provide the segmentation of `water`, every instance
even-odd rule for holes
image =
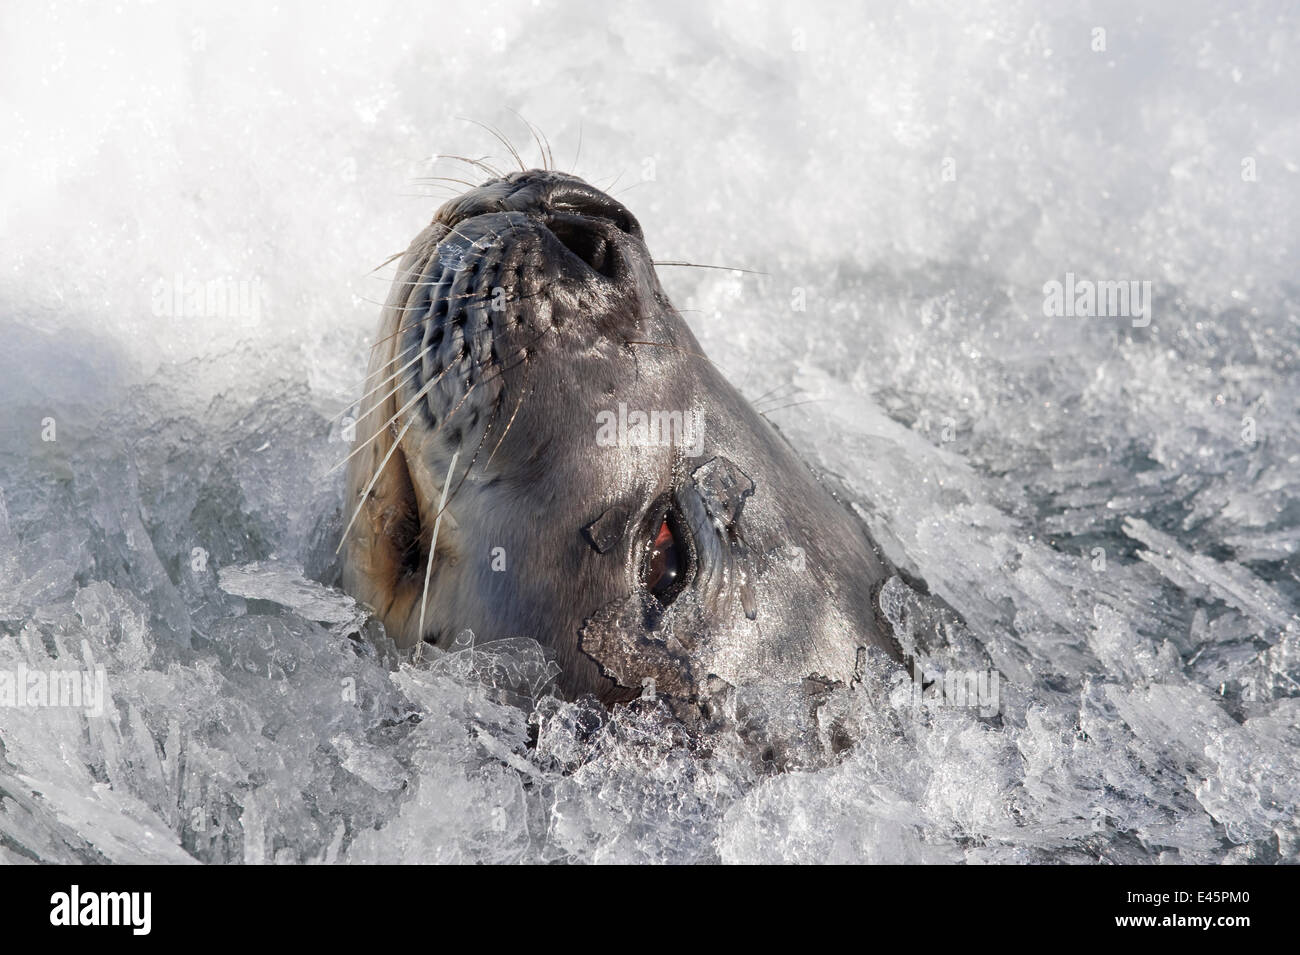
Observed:
[[[1300,550],[1297,261],[1300,17],[1285,4],[1087,4],[1049,13],[1033,3],[883,3],[856,14],[799,3],[757,18],[742,4],[573,9],[542,3],[344,10],[289,4],[241,15],[125,2],[115,11],[61,5],[6,9],[0,43],[7,134],[0,146],[0,398],[0,671],[104,673],[103,709],[0,706],[0,859],[7,861],[956,861],[1269,862],[1300,857]],[[665,267],[662,278],[709,353],[811,459],[835,475],[890,555],[961,613],[967,626],[932,658],[940,669],[988,659],[1000,678],[1000,713],[916,705],[901,671],[808,701],[763,688],[744,701],[751,730],[795,736],[788,773],[768,772],[748,741],[689,739],[650,700],[611,714],[550,695],[554,666],[531,642],[468,638],[450,653],[400,659],[334,581],[346,439],[334,417],[354,399],[391,268],[370,272],[416,233],[468,168],[434,153],[503,157],[503,147],[460,115],[503,126],[533,164],[540,156],[514,109],[544,129],[560,165],[608,188],[638,214],[656,257],[758,269],[764,276]],[[1045,317],[1043,285],[1077,280],[1150,282],[1150,316]]]

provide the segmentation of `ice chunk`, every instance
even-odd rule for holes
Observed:
[[[222,590],[240,597],[270,601],[284,606],[303,618],[333,625],[358,625],[364,618],[365,612],[359,609],[352,598],[336,590],[306,579],[301,566],[276,562],[253,562],[248,564],[221,568],[217,574]]]

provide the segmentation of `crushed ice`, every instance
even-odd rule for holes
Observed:
[[[115,13],[26,11],[0,44],[9,71],[35,82],[9,94],[11,148],[0,152],[4,272],[0,277],[0,672],[104,671],[108,695],[101,717],[73,707],[0,706],[0,860],[73,862],[666,861],[961,861],[1260,862],[1300,859],[1300,362],[1294,258],[1298,224],[1297,18],[1266,3],[1227,18],[1210,2],[1135,15],[1088,3],[1064,13],[1006,2],[955,5],[940,17],[904,2],[888,23],[796,5],[756,19],[737,3],[701,23],[696,10],[620,9],[587,54],[625,64],[596,88],[554,55],[588,14],[521,3],[513,14],[458,7],[457,23],[478,40],[456,49],[437,11],[366,7],[303,19],[268,8],[239,25],[132,4]],[[894,559],[961,615],[951,620],[890,584],[889,617],[934,670],[996,671],[999,709],[919,704],[912,674],[871,661],[857,687],[754,688],[735,699],[728,730],[705,742],[682,731],[652,696],[611,713],[552,695],[555,661],[522,635],[465,635],[450,652],[400,655],[335,583],[348,423],[389,272],[366,274],[413,236],[448,192],[423,177],[466,175],[434,152],[480,155],[495,144],[452,112],[510,126],[513,106],[547,131],[562,167],[584,137],[578,172],[611,189],[637,212],[656,256],[758,269],[766,276],[664,268],[664,282],[712,357],[843,491]],[[1067,273],[1152,283],[1151,324],[1043,316],[1042,285]],[[179,282],[230,284],[258,308],[213,315],[201,297],[150,294]],[[120,59],[146,41],[154,55]]]

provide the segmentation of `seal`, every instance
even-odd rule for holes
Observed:
[[[559,688],[570,697],[591,693],[607,704],[634,699],[648,687],[683,705],[699,705],[736,686],[806,680],[851,682],[870,654],[901,655],[875,599],[882,584],[897,573],[857,518],[708,359],[662,289],[638,222],[622,204],[576,177],[548,169],[496,177],[446,203],[405,252],[382,316],[348,466],[344,588],[374,611],[400,647],[423,640],[445,648],[466,628],[483,638],[530,636],[553,650],[560,668]]]

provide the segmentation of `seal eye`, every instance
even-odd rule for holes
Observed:
[[[665,606],[671,603],[681,591],[686,581],[689,558],[688,550],[679,538],[675,520],[671,514],[666,514],[659,522],[645,559],[643,581],[649,592]]]
[[[664,519],[653,542],[647,559],[646,582],[651,592],[658,598],[670,590],[680,574],[680,559],[677,546],[667,519]]]

